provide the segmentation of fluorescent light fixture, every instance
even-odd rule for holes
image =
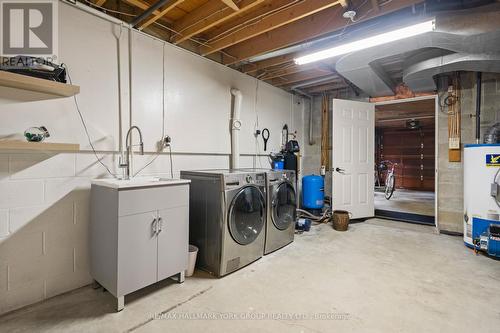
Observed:
[[[294,59],[295,63],[299,65],[306,64],[341,55],[392,42],[422,34],[428,32],[433,31],[435,28],[434,20],[424,22],[392,31],[341,45],[307,55]]]

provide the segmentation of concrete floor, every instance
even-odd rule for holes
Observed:
[[[464,246],[461,238],[435,234],[433,227],[374,219],[366,222],[352,225],[347,233],[336,232],[328,225],[315,226],[311,232],[298,235],[294,243],[225,278],[216,279],[200,272],[180,286],[169,280],[145,289],[126,297],[126,307],[121,313],[114,313],[115,300],[107,293],[87,287],[72,292],[0,317],[0,332],[124,332],[225,332],[229,331],[250,332],[331,332],[335,331],[374,332],[471,332],[498,332],[500,325],[500,262],[481,255],[477,256]],[[247,316],[255,319],[229,320],[230,316]],[[175,316],[191,316],[199,319],[175,319]]]
[[[431,216],[435,216],[435,193],[427,191],[416,191],[401,189],[396,189],[393,194],[390,200],[385,199],[383,192],[375,192],[375,199],[374,204],[376,209],[417,214]]]

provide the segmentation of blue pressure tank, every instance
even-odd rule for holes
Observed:
[[[316,175],[309,175],[302,178],[302,206],[307,209],[319,209],[323,208],[324,202],[324,181],[323,177]]]

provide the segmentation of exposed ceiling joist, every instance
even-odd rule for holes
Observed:
[[[263,18],[258,22],[227,36],[220,39],[200,48],[200,53],[204,56],[250,39],[257,36],[299,20],[306,17],[322,11],[328,8],[338,5],[340,1],[324,0],[304,0],[288,8]]]
[[[222,2],[230,8],[236,11],[240,10],[239,9],[239,7],[233,2],[235,1],[229,0],[222,0]]]
[[[271,70],[267,73],[261,76],[258,76],[260,79],[265,80],[273,79],[274,78],[286,76],[292,74],[303,72],[314,69],[318,68],[315,63],[308,66],[299,66],[291,64],[290,65],[284,68],[279,69]]]
[[[95,3],[96,6],[100,6],[104,5],[104,3],[108,0],[96,0]]]
[[[239,4],[239,11],[234,11],[218,1],[212,0],[199,7],[174,24],[173,29],[181,34],[172,40],[173,44],[178,44],[213,27],[231,19],[263,3],[266,0],[242,0]]]
[[[126,2],[130,4],[143,10],[147,10],[151,5],[143,0],[123,0]],[[161,20],[169,23],[173,23],[172,22],[164,17],[162,17]],[[160,13],[160,11],[159,10],[155,10],[153,13],[153,15],[159,15]]]
[[[371,0],[371,4],[374,11],[377,12],[380,10],[379,3],[378,5],[378,0]]]
[[[308,89],[305,87],[310,87],[319,85],[320,84],[330,83],[335,82],[339,80],[339,78],[341,79],[337,73],[331,75],[320,77],[316,77],[306,81],[301,82],[292,86],[291,89],[297,88],[301,88]]]
[[[242,66],[241,71],[248,74],[267,68],[274,66],[275,66],[289,62],[292,62],[297,56],[296,52],[295,53],[289,54],[275,57],[260,61],[253,63],[249,63]]]
[[[233,64],[250,58],[259,55],[295,44],[337,31],[345,27],[348,21],[342,18],[343,8],[339,6],[321,11],[313,15],[304,18],[292,24],[278,28],[265,34],[254,37],[246,43],[235,45],[226,49],[225,52],[233,56],[224,59],[224,64]],[[389,2],[382,6],[380,11],[377,13],[369,6],[365,9],[361,8],[358,12],[359,17],[364,17],[357,23],[385,14],[390,13],[423,1],[424,0],[399,0]]]
[[[265,16],[267,16],[276,11],[288,6],[297,0],[266,0],[261,4],[244,13],[238,13],[238,15],[232,19],[217,25],[204,33],[205,38],[209,42],[222,36],[227,35],[233,32],[237,29],[243,29],[245,26],[256,22]]]
[[[339,89],[345,87],[345,84],[339,82],[335,82],[333,83],[321,84],[321,85],[309,87],[304,89],[307,93],[312,94],[322,93],[326,91],[330,91]]]
[[[289,86],[295,83],[306,81],[322,77],[331,76],[332,72],[316,69],[301,73],[297,73],[289,75],[285,77],[281,77],[269,80],[268,82],[273,85],[280,87],[284,87]]]
[[[147,20],[139,26],[139,30],[142,30],[152,24],[165,15],[178,5],[184,1],[185,0],[171,0],[165,7],[160,10],[158,14],[154,14],[151,18]]]
[[[345,9],[349,7],[349,0],[339,0],[340,5]]]

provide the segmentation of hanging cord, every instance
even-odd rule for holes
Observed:
[[[85,121],[82,113],[80,109],[76,94],[73,97],[75,106],[80,118],[82,124],[90,146],[96,159],[106,170],[109,174],[110,175],[116,178],[116,174],[112,173],[110,169],[107,165],[102,162],[101,157],[99,157],[93,144],[90,135]],[[69,81],[71,85],[73,84],[69,70],[65,64],[61,62],[61,66],[65,68]]]
[[[256,117],[254,128],[254,133],[256,133],[256,131],[259,127],[259,119],[257,103],[258,103],[259,83],[259,79],[255,79],[256,83],[255,97],[254,106],[254,110]],[[255,141],[255,145],[256,151],[255,149],[254,164],[253,162],[254,168],[256,168],[257,163],[257,159],[258,161],[260,168],[262,168],[261,154],[259,140],[260,136],[256,136]]]
[[[162,57],[163,74],[162,79],[162,134],[160,140],[163,148],[164,143],[165,133],[165,42],[162,49],[163,52]],[[135,177],[147,167],[150,165],[161,155],[162,149],[160,148],[153,158],[133,175]],[[169,152],[170,160],[170,170],[171,178],[173,178],[173,170],[172,151],[170,143],[168,143]]]

